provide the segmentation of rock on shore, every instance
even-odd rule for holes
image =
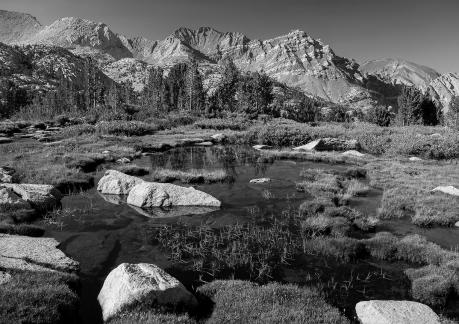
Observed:
[[[106,321],[123,311],[135,306],[154,306],[158,305],[162,306],[181,307],[194,307],[197,303],[195,297],[176,279],[154,264],[133,264],[123,263],[109,273],[98,296],[99,305],[101,305],[104,321]]]
[[[438,324],[440,323],[438,315],[429,307],[421,303],[409,301],[387,301],[373,300],[371,301],[364,301],[357,303],[356,307],[355,307],[358,318],[362,324],[431,324]]]
[[[292,150],[301,151],[314,151],[312,150],[319,151],[357,151],[361,148],[357,140],[346,140],[335,138],[322,138],[311,142],[305,145],[294,148]]]
[[[151,207],[189,206],[200,206],[219,207],[221,206],[221,202],[212,196],[204,192],[197,190],[192,187],[188,188],[166,183],[143,182],[137,185],[130,191],[127,199],[127,203],[134,206],[146,208]]]
[[[136,185],[145,181],[141,179],[133,176],[127,175],[121,172],[114,170],[107,170],[105,174],[100,180],[98,184],[97,190],[104,194],[124,195],[129,193],[130,190]]]

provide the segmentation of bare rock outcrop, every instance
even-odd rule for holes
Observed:
[[[133,264],[123,263],[109,273],[98,296],[98,301],[101,306],[104,321],[109,320],[121,312],[136,306],[152,307],[156,306],[185,307],[194,307],[197,303],[195,297],[176,279],[157,266],[152,264]]]
[[[459,95],[459,73],[448,73],[442,75],[431,82],[429,89],[432,96],[434,100],[443,108],[443,112],[446,113],[449,109],[449,105],[452,98]]]
[[[0,188],[5,188],[9,189],[17,195],[23,200],[29,203],[34,209],[41,210],[47,210],[55,208],[59,204],[62,197],[61,192],[52,185],[36,184],[9,184],[5,183],[0,185]]]
[[[409,301],[385,301],[373,300],[371,301],[365,301],[357,303],[356,308],[357,316],[361,324],[414,324],[441,324],[438,315],[429,307],[420,303]]]
[[[65,255],[62,251],[57,248],[59,244],[54,238],[39,238],[0,234],[0,267],[4,269],[15,269],[33,271],[53,271],[70,272],[77,271],[79,267],[78,263]]]

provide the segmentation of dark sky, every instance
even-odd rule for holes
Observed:
[[[45,25],[61,17],[76,16],[106,23],[116,32],[130,36],[137,35],[153,39],[163,39],[179,26],[191,27],[210,26],[222,31],[241,31],[250,38],[266,39],[286,33],[293,29],[300,29],[332,46],[337,54],[355,59],[360,62],[370,59],[389,57],[397,57],[433,67],[440,72],[459,72],[459,0],[264,0],[72,0],[0,0],[0,9],[11,10],[31,13]]]

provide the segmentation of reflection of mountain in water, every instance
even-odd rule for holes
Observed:
[[[260,162],[260,153],[252,148],[245,146],[224,146],[202,147],[190,147],[174,149],[166,152],[157,153],[150,156],[152,168],[165,168],[186,171],[194,169],[204,169],[208,170],[223,169],[233,177],[237,176],[236,166],[246,166],[253,167],[255,174],[260,175],[264,174],[269,166],[268,164]]]

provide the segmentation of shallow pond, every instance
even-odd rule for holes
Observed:
[[[299,180],[301,171],[310,168],[331,169],[343,172],[348,166],[300,161],[278,160],[267,162],[259,159],[260,153],[249,147],[216,147],[188,147],[175,149],[138,159],[135,164],[151,168],[162,167],[181,170],[200,169],[224,169],[233,176],[233,180],[222,183],[195,185],[197,189],[207,192],[222,201],[222,208],[218,210],[203,208],[182,208],[142,210],[131,207],[125,203],[123,198],[101,195],[94,189],[78,194],[67,196],[62,200],[63,210],[58,219],[41,221],[47,228],[46,236],[54,237],[61,242],[61,250],[81,263],[82,293],[81,318],[84,323],[101,323],[101,312],[96,299],[105,277],[113,268],[123,262],[138,263],[143,262],[152,263],[169,270],[188,286],[195,285],[187,276],[172,268],[173,264],[168,259],[166,254],[153,244],[146,229],[157,224],[182,222],[196,224],[206,224],[215,227],[247,221],[256,214],[276,214],[289,207],[297,208],[309,196],[295,190],[295,182]],[[284,281],[306,284],[322,281],[333,288],[337,281],[351,281],[348,287],[340,287],[336,298],[344,298],[350,301],[339,306],[351,317],[353,303],[364,298],[408,298],[408,287],[400,271],[403,265],[373,264],[369,262],[362,264],[338,264],[334,261],[310,256],[285,269]],[[383,224],[378,230],[390,231],[402,235],[409,233],[419,233],[444,246],[451,247],[457,245],[457,231],[439,229],[421,230],[402,221]],[[375,215],[381,199],[381,192],[373,189],[367,197],[355,198],[350,205],[368,214]],[[251,184],[250,179],[270,177],[271,182],[262,184]],[[96,183],[102,175],[101,170],[96,176]],[[362,274],[367,274],[372,280],[364,278]],[[148,174],[144,179],[149,180]]]

